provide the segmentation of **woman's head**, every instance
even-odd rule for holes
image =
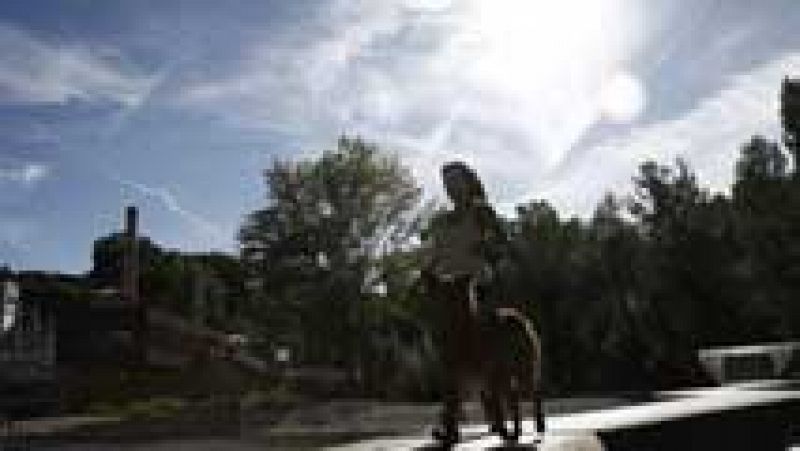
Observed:
[[[474,171],[461,161],[446,163],[441,170],[445,190],[453,203],[459,206],[468,206],[486,202],[485,192],[482,184]]]

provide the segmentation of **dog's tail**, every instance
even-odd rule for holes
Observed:
[[[535,396],[540,392],[542,380],[542,349],[540,337],[531,320],[524,315],[519,310],[515,309],[508,314],[507,318],[518,326],[523,332],[526,338],[527,343],[530,347],[530,354],[528,362],[528,367],[532,391]]]
[[[530,352],[527,356],[523,356],[521,361],[516,362],[520,365],[517,373],[518,377],[527,379],[527,383],[521,380],[516,381],[524,384],[533,398],[535,413],[535,418],[536,432],[545,433],[545,425],[544,412],[542,402],[542,347],[540,337],[533,324],[530,319],[525,316],[517,309],[513,309],[506,317],[522,331],[526,339],[526,345],[530,347]]]

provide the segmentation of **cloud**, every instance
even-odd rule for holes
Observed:
[[[625,62],[638,47],[639,34],[635,2],[621,0],[542,2],[521,2],[517,0],[426,1],[418,0],[357,1],[331,0],[293,33],[266,36],[243,51],[244,57],[233,64],[231,73],[189,84],[176,99],[181,106],[212,112],[239,127],[252,127],[280,133],[305,146],[329,143],[340,133],[358,133],[401,151],[427,185],[438,190],[436,164],[456,157],[469,159],[493,186],[491,191],[507,198],[528,188],[526,181],[553,168],[585,132],[601,118],[601,91],[621,73],[629,74]],[[584,30],[580,33],[563,33],[564,22]],[[575,8],[583,9],[584,14],[573,15]],[[559,45],[551,42],[558,31]]]
[[[605,191],[631,193],[631,180],[640,162],[648,159],[663,163],[672,163],[676,157],[684,158],[698,174],[699,181],[714,191],[723,192],[728,190],[734,174],[734,163],[739,154],[740,147],[755,133],[778,139],[780,135],[778,115],[780,83],[785,76],[800,74],[800,53],[789,53],[750,71],[730,76],[721,90],[700,100],[694,107],[675,119],[659,121],[633,128],[626,133],[612,137],[581,151],[581,157],[559,175],[525,196],[550,199],[563,211],[584,215],[589,214]]]
[[[0,181],[5,181],[19,183],[28,186],[36,184],[46,178],[50,172],[49,166],[39,163],[28,162],[14,167],[0,167]]]
[[[383,2],[331,0],[293,33],[265,37],[243,51],[244,57],[225,75],[188,84],[176,100],[181,105],[214,113],[238,127],[258,128],[280,133],[305,147],[327,145],[339,132],[358,133],[401,152],[428,193],[441,193],[437,167],[443,162],[457,157],[475,166],[501,210],[511,212],[514,204],[534,197],[551,199],[562,211],[588,216],[605,190],[627,192],[637,164],[646,157],[669,163],[677,155],[686,157],[707,184],[721,190],[730,182],[731,168],[740,144],[755,132],[775,132],[777,91],[782,75],[797,64],[792,54],[759,67],[727,65],[731,46],[748,45],[753,32],[704,38],[703,46],[714,49],[700,58],[681,56],[669,48],[677,33],[687,16],[667,17],[661,35],[637,2],[621,0],[542,2],[465,0],[461,1],[394,0]],[[767,47],[746,61],[768,61],[776,56]],[[678,104],[668,97],[679,89],[688,101]],[[669,90],[655,91],[658,78]],[[669,65],[658,64],[660,49]],[[719,79],[732,71],[743,71],[728,78]],[[687,43],[696,54],[696,41]],[[656,64],[645,64],[656,54]]]
[[[88,46],[77,44],[66,45],[47,42],[13,25],[0,23],[0,102],[62,104],[72,100],[87,101],[108,101],[125,106],[136,105],[150,90],[150,86],[154,81],[152,77],[123,70],[112,52],[99,51]]]

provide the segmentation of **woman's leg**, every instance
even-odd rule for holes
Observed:
[[[440,419],[440,428],[434,431],[435,438],[443,442],[452,443],[458,442],[460,437],[458,425],[461,412],[461,399],[462,389],[456,369],[451,365],[447,365],[445,369],[445,383],[443,404]]]
[[[441,336],[441,352],[443,376],[443,404],[440,419],[440,427],[434,431],[435,438],[444,443],[455,443],[460,439],[458,425],[461,414],[461,399],[463,395],[465,379],[463,341],[463,315],[459,310],[460,300],[459,285],[452,282],[437,282],[433,302],[440,302],[440,313],[438,322]]]
[[[480,364],[482,380],[484,391],[484,406],[485,418],[489,423],[492,431],[505,439],[511,436],[506,426],[507,413],[509,408],[508,399],[511,394],[511,374],[505,354],[502,325],[496,319],[483,317],[479,321],[477,325],[478,338],[477,342],[480,350]]]
[[[491,432],[499,435],[505,437],[507,433],[503,412],[501,387],[488,383],[483,388],[481,392],[481,398],[485,420],[489,423]]]

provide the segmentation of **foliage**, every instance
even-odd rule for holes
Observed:
[[[796,339],[800,323],[800,182],[798,139],[800,135],[800,82],[786,79],[781,92],[782,142],[758,136],[743,144],[735,170],[735,180],[729,193],[711,193],[682,159],[670,164],[648,161],[640,164],[629,196],[605,196],[590,219],[563,218],[547,201],[535,200],[518,205],[516,218],[504,220],[509,244],[506,260],[508,294],[532,317],[543,337],[547,391],[556,392],[617,389],[635,390],[706,382],[695,356],[698,347]],[[412,239],[426,232],[418,214],[419,188],[409,172],[396,157],[361,139],[342,137],[335,148],[308,159],[276,162],[264,172],[267,194],[264,205],[248,215],[240,231],[241,256],[187,255],[162,250],[145,238],[140,244],[143,294],[159,304],[188,315],[197,315],[197,298],[207,299],[203,321],[221,328],[245,328],[267,358],[278,348],[291,348],[294,363],[343,368],[367,393],[384,396],[429,393],[436,376],[436,359],[424,330],[437,326],[426,322],[426,312],[433,302],[416,281],[425,256]],[[120,235],[110,235],[95,242],[93,275],[96,285],[113,284],[119,278],[122,244]]]
[[[278,161],[264,174],[268,190],[267,205],[249,215],[241,231],[242,257],[248,272],[248,282],[261,337],[275,346],[289,346],[299,361],[345,367],[356,374],[367,354],[366,349],[370,302],[382,297],[379,264],[381,256],[398,247],[409,236],[411,223],[408,213],[417,200],[418,190],[408,170],[401,166],[398,159],[359,139],[342,137],[335,149],[323,152],[317,159],[297,162]]]
[[[140,296],[150,304],[193,318],[198,322],[224,330],[239,330],[245,309],[244,276],[239,258],[220,253],[190,254],[164,249],[146,237],[139,237],[138,242],[140,285]],[[94,287],[119,289],[121,284],[123,259],[126,247],[124,234],[114,233],[95,240],[93,248],[93,266],[88,277]]]
[[[518,206],[516,218],[506,220],[509,248],[506,283],[509,295],[535,320],[543,338],[547,389],[552,392],[611,389],[642,389],[709,382],[696,359],[697,348],[796,338],[800,325],[800,310],[794,301],[800,291],[800,190],[797,179],[797,82],[783,83],[781,116],[784,126],[784,146],[757,135],[743,145],[735,170],[735,182],[729,194],[714,193],[703,187],[687,163],[679,159],[671,166],[652,161],[643,162],[633,180],[633,193],[624,198],[607,195],[589,220],[562,217],[545,201],[535,200]],[[420,249],[391,247],[375,253],[376,238],[401,221],[417,195],[413,181],[394,160],[383,160],[376,148],[359,140],[342,139],[335,151],[327,151],[315,160],[277,163],[265,173],[269,190],[268,206],[251,214],[242,230],[243,257],[257,296],[258,321],[268,342],[295,345],[308,361],[343,364],[353,355],[368,356],[375,373],[391,375],[398,366],[425,379],[415,383],[430,386],[436,373],[418,367],[436,366],[423,332],[427,310],[434,301],[415,285],[414,272],[424,263]],[[364,288],[366,280],[382,280],[389,292],[380,303]],[[389,386],[389,375],[370,390],[375,394]],[[397,358],[416,354],[416,359]]]

